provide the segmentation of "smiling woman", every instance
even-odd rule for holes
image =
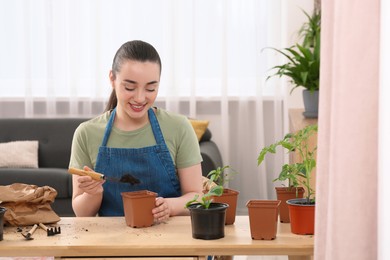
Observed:
[[[131,191],[149,190],[159,195],[151,212],[156,222],[165,221],[171,216],[189,214],[184,208],[185,203],[189,198],[202,193],[202,178],[201,163],[202,159],[197,138],[188,119],[184,116],[158,108],[153,106],[158,93],[158,83],[160,78],[161,66],[160,56],[154,47],[148,43],[138,40],[133,40],[123,44],[116,53],[109,75],[112,88],[112,92],[106,111],[102,114],[82,124],[76,129],[72,144],[70,167],[94,173],[98,172],[109,178],[119,178],[125,173],[131,172],[133,177],[139,180],[138,185],[132,186],[109,182],[100,179],[96,180],[89,175],[73,175],[73,194],[72,205],[76,216],[124,216],[124,209],[120,194]]]

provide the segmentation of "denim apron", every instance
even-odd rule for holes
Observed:
[[[96,162],[95,171],[102,173],[108,177],[113,177],[119,179],[125,174],[130,174],[141,181],[139,184],[134,184],[106,181],[103,185],[104,190],[102,203],[99,212],[99,216],[123,216],[124,214],[121,192],[140,190],[149,190],[155,192],[161,197],[179,197],[181,194],[180,185],[170,153],[166,144],[155,114],[152,108],[148,109],[148,114],[155,140],[157,145],[140,148],[112,148],[106,146],[113,125],[116,112],[116,107],[112,112],[106,127],[102,143],[99,149]]]

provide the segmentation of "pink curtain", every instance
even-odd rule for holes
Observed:
[[[320,99],[318,143],[317,187],[315,249],[315,260],[339,260],[351,259],[358,260],[377,259],[377,184],[378,172],[377,159],[378,139],[377,135],[378,127],[379,56],[379,42],[380,0],[323,0],[322,5],[322,30]]]

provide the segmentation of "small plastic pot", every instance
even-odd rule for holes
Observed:
[[[146,190],[139,190],[141,191],[123,192],[121,193],[123,202],[125,219],[127,225],[134,228],[147,227],[152,226],[154,222],[153,213],[152,215],[152,210],[155,206],[155,202],[157,195],[156,193]]]
[[[290,216],[290,220],[291,232],[295,234],[306,235],[314,235],[315,219],[315,204],[307,204],[305,198],[300,199],[291,199],[286,202],[289,208]]]
[[[276,238],[278,222],[278,217],[280,201],[278,200],[249,200],[246,205],[248,209],[248,213],[250,222],[250,228],[252,239],[257,240],[272,240]]]
[[[192,228],[192,237],[198,239],[211,240],[216,239],[223,238],[225,234],[224,233],[225,225],[226,211],[229,205],[225,203],[217,203],[213,202],[208,209],[203,208],[199,203],[193,204],[188,207],[190,213]]]

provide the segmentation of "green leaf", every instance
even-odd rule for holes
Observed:
[[[301,86],[309,90],[318,90],[319,88],[320,57],[320,47],[318,43],[314,47],[309,47],[305,45],[297,44],[289,48],[286,48],[279,50],[275,48],[269,48],[281,54],[288,59],[287,63],[280,65],[275,66],[270,69],[271,71],[275,71],[275,73],[267,76],[266,80],[268,80],[272,77],[276,76],[280,77],[284,76],[289,77],[293,85],[290,93],[296,88]],[[315,41],[319,43],[319,39]]]
[[[281,143],[282,147],[290,151],[294,150],[295,148],[294,144],[293,146],[289,141],[282,141]]]
[[[266,153],[267,153],[267,151],[263,149],[260,153],[257,160],[258,160],[258,165],[259,165],[264,161]]]
[[[196,194],[193,199],[189,201],[185,204],[185,208],[188,208],[191,204],[195,203],[199,203],[198,202],[199,195],[197,194]]]
[[[212,188],[210,190],[207,194],[210,196],[220,196],[222,195],[224,190],[223,186],[219,185],[218,185],[216,186],[215,186]]]

